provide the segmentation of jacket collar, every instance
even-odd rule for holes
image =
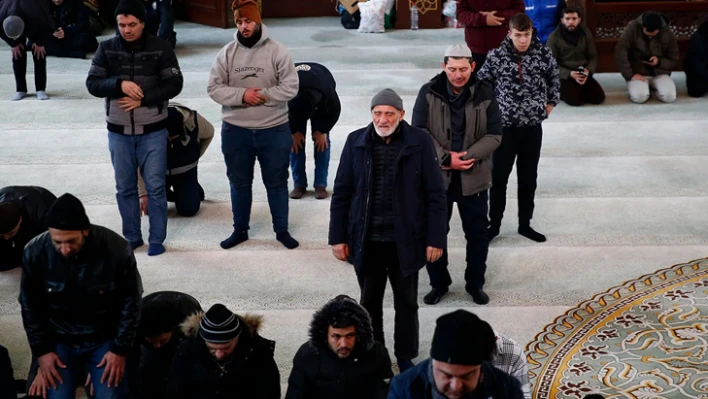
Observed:
[[[449,83],[447,76],[444,71],[431,79],[429,88],[432,93],[447,102],[449,101],[448,91]],[[472,74],[467,84],[466,89],[470,91],[470,95],[469,99],[474,98],[475,88],[477,83],[476,79],[475,74]]]
[[[404,147],[409,146],[415,146],[420,144],[419,140],[410,133],[411,127],[406,120],[402,120],[399,125],[400,133],[404,143]],[[363,133],[357,140],[355,143],[355,147],[368,147],[373,139],[371,135],[376,134],[372,121],[365,129]]]

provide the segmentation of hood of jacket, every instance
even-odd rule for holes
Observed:
[[[254,49],[263,45],[264,42],[269,38],[268,29],[265,24],[262,23],[260,26],[261,32],[261,37],[259,41],[252,47]],[[238,35],[239,31],[237,29],[234,33],[233,37],[236,42],[238,42]]]
[[[187,337],[197,337],[199,329],[200,323],[205,313],[202,311],[186,318],[184,322],[180,326],[184,335]],[[246,326],[250,336],[254,336],[260,329],[263,323],[264,316],[260,315],[247,313],[243,315],[236,315]]]
[[[309,342],[312,347],[319,351],[325,351],[330,350],[327,341],[327,337],[328,329],[332,320],[341,317],[346,317],[354,321],[356,330],[357,337],[356,348],[368,351],[372,349],[374,344],[374,340],[373,329],[371,323],[371,319],[367,311],[353,299],[345,295],[341,295],[329,301],[322,309],[321,309],[314,314],[310,325],[309,334],[310,338]]]

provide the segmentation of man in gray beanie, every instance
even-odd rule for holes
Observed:
[[[372,98],[370,110],[373,122],[349,135],[342,153],[332,195],[329,237],[329,243],[337,260],[353,262],[361,292],[361,305],[370,313],[375,340],[385,345],[383,327],[383,301],[387,279],[391,282],[394,298],[395,317],[394,350],[401,371],[413,366],[412,359],[418,356],[419,337],[417,292],[418,288],[418,271],[428,263],[439,259],[446,244],[447,201],[433,141],[426,131],[412,126],[403,120],[405,113],[402,100],[396,92],[386,88]]]
[[[107,228],[91,224],[82,203],[71,194],[64,194],[55,201],[47,214],[46,223],[49,230],[33,239],[25,248],[20,297],[23,322],[33,357],[38,360],[39,368],[37,377],[42,385],[53,387],[47,391],[47,399],[74,399],[78,383],[89,366],[96,399],[124,397],[126,357],[133,347],[139,322],[142,284],[133,253],[127,241]]]
[[[17,101],[25,97],[28,91],[26,79],[27,59],[26,51],[31,49],[33,56],[35,71],[35,84],[38,100],[45,100],[49,98],[45,92],[47,79],[46,62],[46,52],[44,46],[51,38],[54,31],[54,24],[49,1],[45,0],[1,0],[0,5],[0,19],[3,25],[0,31],[0,37],[12,48],[13,62],[13,68],[16,85],[16,92],[11,99]]]
[[[431,358],[412,369],[395,377],[391,382],[390,399],[406,399],[423,397],[441,399],[483,398],[506,399],[524,399],[520,383],[517,379],[494,367],[491,362],[495,346],[495,336],[491,326],[472,313],[463,309],[438,317],[431,347]]]

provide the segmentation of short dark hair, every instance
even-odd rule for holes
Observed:
[[[356,326],[356,321],[353,319],[347,316],[336,316],[331,319],[329,323],[329,326],[339,329],[347,328],[352,326]]]
[[[473,58],[471,57],[465,57],[449,56],[445,56],[444,59],[444,64],[448,64],[448,61],[451,59],[456,60],[460,60],[467,59],[470,63],[470,65],[473,61]]]
[[[564,16],[567,14],[574,14],[572,13],[578,14],[579,17],[582,17],[581,9],[579,7],[571,6],[567,6],[569,7],[565,7],[562,11],[562,15]]]
[[[139,332],[142,337],[152,338],[164,333],[172,332],[184,321],[179,313],[173,308],[167,304],[160,302],[153,302],[142,307],[139,328]]]
[[[524,13],[518,13],[511,18],[509,22],[509,30],[514,29],[521,31],[528,31],[533,29],[533,23],[530,17]]]

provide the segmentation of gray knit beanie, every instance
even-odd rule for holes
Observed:
[[[394,90],[388,88],[381,91],[374,96],[371,102],[371,110],[375,107],[380,105],[384,105],[391,106],[401,111],[403,110],[403,102],[401,98]]]
[[[13,15],[6,17],[3,23],[3,28],[6,35],[11,39],[16,39],[20,37],[23,33],[25,28],[25,24],[21,17]]]

